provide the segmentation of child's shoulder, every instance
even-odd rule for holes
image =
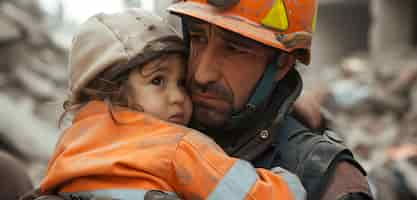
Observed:
[[[197,150],[201,150],[203,151],[207,149],[218,151],[223,153],[224,151],[223,150],[213,139],[206,135],[196,130],[189,128],[188,129],[188,130],[182,138],[180,142],[184,144],[186,146],[188,146]]]

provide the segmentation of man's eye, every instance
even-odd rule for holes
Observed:
[[[164,84],[164,80],[163,77],[156,77],[151,80],[151,84],[158,86],[162,86]]]

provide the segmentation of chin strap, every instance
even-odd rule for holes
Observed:
[[[229,128],[233,128],[241,124],[241,122],[251,116],[254,112],[258,111],[260,107],[264,104],[266,99],[269,97],[276,86],[277,82],[275,79],[276,74],[279,70],[278,63],[274,62],[268,64],[261,78],[258,82],[248,102],[243,110],[238,112],[234,112],[229,122]],[[277,60],[279,59],[274,59]]]
[[[183,38],[182,38],[186,47],[188,50],[189,53],[190,45],[190,37],[188,33],[188,26],[186,22],[186,17],[182,16],[181,17],[181,22],[182,34]]]

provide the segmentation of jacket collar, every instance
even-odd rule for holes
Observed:
[[[118,114],[122,111],[129,111],[130,109],[124,107],[118,106],[111,106],[109,105],[105,102],[103,101],[93,100],[88,102],[79,109],[76,113],[73,120],[73,123],[75,123],[91,116],[104,114],[108,114],[110,113],[110,109],[112,109],[113,113],[117,113]]]

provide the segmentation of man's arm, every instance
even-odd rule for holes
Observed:
[[[362,173],[357,167],[346,161],[341,161],[332,166],[333,170],[328,173],[331,173],[327,184],[324,190],[321,200],[365,200],[372,199],[367,178]],[[320,112],[320,108],[326,94],[320,90],[311,90],[304,91],[294,105],[294,113],[297,119],[310,128],[316,130],[323,127],[323,119]]]

